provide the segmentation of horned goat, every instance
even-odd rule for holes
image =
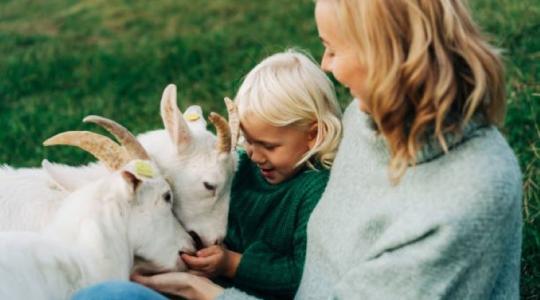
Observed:
[[[187,269],[179,257],[179,251],[194,252],[193,241],[175,217],[172,210],[173,198],[171,188],[159,170],[133,136],[126,135],[122,147],[106,137],[89,132],[65,132],[46,141],[46,145],[67,144],[78,146],[92,153],[99,158],[106,158],[104,163],[113,173],[105,173],[103,177],[84,185],[66,197],[47,226],[40,232],[0,232],[0,299],[70,299],[72,293],[88,285],[106,280],[128,280],[136,257],[145,262],[146,271],[161,272],[174,270],[181,271]]]
[[[164,91],[160,104],[161,115],[165,129],[151,131],[137,136],[140,142],[160,169],[172,187],[176,202],[174,209],[176,215],[187,230],[205,246],[218,243],[224,238],[226,228],[231,184],[237,163],[236,146],[239,122],[235,107],[229,99],[225,100],[229,113],[229,122],[217,114],[211,113],[208,119],[216,126],[217,137],[206,129],[206,124],[200,107],[196,106],[189,107],[183,115],[177,105],[177,91],[175,85],[169,84]],[[17,229],[36,230],[44,226],[50,219],[51,214],[55,212],[69,191],[81,186],[107,172],[106,168],[100,164],[93,164],[77,167],[55,164],[44,161],[43,168],[25,169],[0,168],[0,231]],[[98,123],[94,118],[88,118],[84,121]]]

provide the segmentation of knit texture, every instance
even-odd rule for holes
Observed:
[[[367,115],[359,111],[355,102],[348,108],[344,118],[344,138],[337,156],[327,190],[312,216],[308,231],[308,251],[304,275],[297,297],[305,299],[518,299],[519,285],[522,219],[521,212],[521,174],[514,154],[496,128],[474,124],[465,128],[463,135],[447,139],[450,149],[446,155],[438,144],[430,141],[421,149],[418,164],[410,168],[397,186],[389,185],[387,168],[389,157],[385,142],[369,125],[370,121]]]
[[[328,170],[317,170],[305,169],[284,182],[274,185],[265,181],[258,167],[253,164],[245,152],[241,152],[238,170],[233,181],[231,196],[228,233],[224,243],[232,250],[243,254],[233,282],[234,286],[238,287],[252,294],[265,298],[276,298],[285,299],[293,297],[298,287],[300,281],[305,259],[306,243],[306,228],[308,219],[313,209],[319,200],[327,183],[329,174]]]
[[[521,198],[521,173],[515,156],[498,130],[490,126],[473,126],[461,137],[451,139],[449,152],[445,155],[436,143],[428,142],[421,152],[421,158],[416,166],[409,168],[398,186],[389,184],[387,168],[389,156],[384,140],[372,129],[368,116],[358,110],[357,102],[353,101],[344,114],[344,137],[332,169],[328,186],[321,200],[313,212],[308,225],[308,244],[305,267],[296,299],[518,299],[522,233]],[[248,299],[247,295],[235,290],[226,290],[219,299]]]

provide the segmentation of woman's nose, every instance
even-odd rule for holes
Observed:
[[[325,52],[322,57],[320,65],[322,70],[326,72],[331,72],[330,64],[330,60]]]

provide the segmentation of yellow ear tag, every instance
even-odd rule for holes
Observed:
[[[139,176],[141,176],[149,178],[153,178],[155,174],[154,175],[154,171],[152,167],[148,162],[144,161],[137,161],[135,164],[135,173]]]
[[[185,117],[186,120],[191,122],[199,120],[200,118],[199,114],[192,112],[193,113],[186,114]]]

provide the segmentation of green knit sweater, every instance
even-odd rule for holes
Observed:
[[[245,152],[241,150],[238,169],[232,184],[229,218],[229,225],[225,242],[230,250],[241,253],[242,257],[235,276],[231,284],[251,294],[266,298],[276,298],[285,299],[293,297],[299,285],[304,264],[306,248],[306,226],[310,215],[320,198],[325,188],[329,174],[328,170],[315,170],[305,169],[284,182],[274,185],[268,183],[262,176],[259,170],[251,161]]]

